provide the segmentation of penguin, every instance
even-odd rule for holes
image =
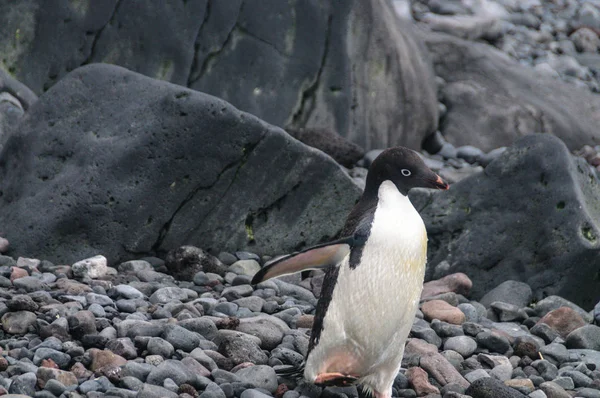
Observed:
[[[342,238],[279,258],[267,264],[253,277],[252,284],[257,284],[270,278],[312,269],[322,269],[326,271],[310,337],[308,351],[301,369],[288,370],[288,375],[298,371],[307,381],[324,386],[344,386],[357,383],[377,398],[390,398],[393,382],[400,368],[406,340],[411,328],[422,290],[426,263],[427,237],[424,222],[407,196],[410,189],[418,187],[446,190],[450,187],[435,173],[429,169],[417,153],[405,147],[395,147],[384,150],[369,166],[364,193],[350,213],[340,234]]]

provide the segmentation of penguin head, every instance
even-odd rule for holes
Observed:
[[[383,182],[387,180],[391,181],[403,195],[407,195],[409,190],[417,187],[447,190],[450,186],[442,180],[439,176],[430,169],[416,152],[407,148],[398,146],[384,150],[373,162],[369,168],[367,176],[367,189],[373,189],[376,191]]]

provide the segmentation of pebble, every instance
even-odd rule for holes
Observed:
[[[442,300],[432,300],[423,303],[421,306],[421,310],[427,320],[437,319],[446,322],[459,325],[465,322],[466,318],[462,311]]]
[[[239,370],[235,373],[243,382],[251,384],[257,388],[261,388],[270,392],[273,393],[277,390],[278,385],[276,372],[272,367],[264,365],[257,365],[255,366],[250,366]]]
[[[586,321],[574,310],[568,307],[562,307],[550,311],[541,318],[536,324],[542,324],[542,322],[558,332],[559,336],[565,338],[574,330],[586,325]]]
[[[147,346],[148,353],[152,355],[159,355],[165,358],[170,358],[173,354],[175,350],[174,346],[169,342],[159,337],[153,337],[149,339]]]
[[[74,277],[82,279],[87,278],[95,279],[100,278],[106,275],[108,271],[107,262],[107,258],[101,255],[96,256],[79,261],[73,264],[71,267]]]
[[[585,325],[581,327],[576,329],[569,333],[566,339],[566,344],[567,348],[589,349],[597,351],[600,351],[600,327],[595,325]]]
[[[464,357],[469,357],[474,353],[477,348],[477,342],[472,337],[466,336],[455,336],[447,339],[444,345],[444,350],[452,350],[458,353]]]
[[[519,308],[528,306],[532,299],[533,294],[530,286],[523,282],[510,280],[503,282],[483,296],[479,302],[489,308],[493,302],[501,302],[511,304]]]

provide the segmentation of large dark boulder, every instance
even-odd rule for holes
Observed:
[[[74,71],[45,93],[31,108],[0,154],[0,225],[15,254],[40,257],[59,262],[70,262],[98,253],[104,254],[111,262],[153,253],[162,253],[185,244],[201,247],[209,251],[246,249],[261,254],[284,253],[334,237],[343,224],[346,216],[360,194],[360,190],[333,160],[321,152],[306,146],[279,129],[236,109],[222,100],[162,81],[151,79],[118,67],[106,65],[90,65]]]
[[[537,299],[553,294],[560,295],[590,310],[600,298],[600,281],[597,276],[600,262],[600,183],[583,159],[571,156],[566,146],[555,136],[538,134],[524,137],[479,173],[454,184],[448,192],[416,192],[413,197],[427,225],[429,244],[427,279],[431,278],[437,265],[445,260],[450,264],[445,273],[464,272],[473,280],[472,296],[479,298],[503,281],[516,280],[529,283]]]
[[[16,77],[40,94],[77,66],[100,62],[119,65],[152,77],[169,81],[220,97],[274,125],[297,128],[320,127],[336,131],[367,150],[401,144],[417,148],[425,136],[436,130],[438,117],[435,85],[430,64],[425,60],[422,46],[413,34],[414,26],[408,21],[399,21],[387,0],[315,1],[288,2],[277,0],[196,0],[172,2],[157,1],[135,2],[114,0],[81,2],[58,0],[50,2],[29,0],[17,2],[0,0],[0,50],[3,54],[3,62]]]
[[[492,46],[460,39],[447,34],[427,32],[422,35],[430,52],[436,74],[447,82],[441,89],[442,100],[449,110],[440,122],[440,130],[448,141],[457,146],[472,145],[486,151],[502,146],[509,146],[517,139],[530,133],[544,133],[556,135],[573,151],[587,145],[600,145],[600,97],[586,89],[565,83],[520,64]]]

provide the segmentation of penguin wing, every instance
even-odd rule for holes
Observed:
[[[351,252],[352,248],[364,244],[364,240],[362,235],[355,235],[334,241],[311,247],[300,252],[284,256],[273,261],[267,264],[257,273],[254,276],[251,283],[256,284],[274,277],[295,273],[307,270],[323,269],[337,265]]]

